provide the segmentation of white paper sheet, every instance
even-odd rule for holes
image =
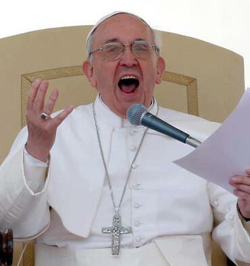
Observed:
[[[229,184],[229,180],[232,176],[237,175],[245,174],[245,170],[250,166],[250,87],[245,92],[236,108],[214,134],[213,134],[197,148],[188,155],[173,162],[185,169],[222,187],[231,192],[235,189]]]

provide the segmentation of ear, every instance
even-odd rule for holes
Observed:
[[[162,80],[162,76],[165,70],[165,60],[161,57],[159,57],[157,63],[157,73],[156,80],[156,84],[160,84]]]
[[[89,82],[91,86],[96,88],[96,81],[94,75],[93,67],[91,62],[89,60],[85,60],[87,61],[84,61],[82,66],[84,74],[85,74],[88,79]]]

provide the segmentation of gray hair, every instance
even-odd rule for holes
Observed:
[[[92,60],[91,59],[91,49],[93,42],[93,34],[100,24],[109,18],[119,14],[126,14],[134,16],[141,20],[141,21],[149,27],[152,32],[153,36],[154,43],[158,49],[160,55],[161,47],[161,33],[158,31],[151,28],[151,27],[145,20],[138,16],[132,13],[119,11],[116,11],[101,18],[92,28],[88,34],[86,40],[86,50],[88,59]]]

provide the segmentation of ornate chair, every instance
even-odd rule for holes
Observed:
[[[41,30],[6,38],[0,40],[0,86],[1,90],[0,107],[0,118],[4,126],[1,129],[0,142],[1,146],[0,157],[0,163],[6,155],[17,133],[26,124],[25,109],[28,91],[32,82],[38,77],[49,80],[52,88],[57,87],[60,91],[60,97],[56,109],[61,109],[70,103],[75,105],[90,103],[95,97],[96,93],[94,89],[89,86],[87,80],[82,74],[81,65],[85,57],[84,50],[86,36],[91,26],[80,26]],[[222,122],[234,108],[244,90],[243,58],[239,55],[217,46],[192,38],[162,31],[162,54],[166,61],[167,70],[164,75],[164,82],[156,88],[155,95],[161,106],[203,117],[210,120]],[[24,255],[22,265],[27,266],[34,265],[33,243],[29,245]],[[213,258],[213,266],[226,265],[225,255],[216,246]],[[15,244],[15,266],[23,244]]]

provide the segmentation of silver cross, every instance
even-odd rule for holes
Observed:
[[[116,213],[113,218],[113,226],[111,227],[103,227],[102,229],[102,233],[105,234],[112,234],[112,255],[119,255],[120,245],[120,235],[123,234],[127,234],[132,233],[132,228],[130,227],[123,227],[121,224],[121,216],[117,213]]]

